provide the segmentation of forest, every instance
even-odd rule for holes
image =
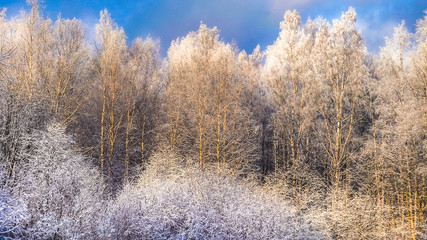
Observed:
[[[135,38],[130,44],[123,29],[116,24],[107,10],[100,11],[95,41],[87,41],[87,27],[80,19],[49,18],[44,15],[42,5],[36,0],[16,16],[9,17],[5,8],[0,13],[0,239],[427,239],[427,186],[427,14],[417,21],[415,33],[408,32],[404,22],[396,26],[377,54],[368,52],[361,31],[356,28],[356,10],[350,7],[341,17],[330,22],[320,17],[303,21],[297,11],[286,11],[280,25],[280,33],[275,42],[263,51],[259,45],[250,53],[222,40],[219,29],[201,23],[198,30],[172,41],[165,57],[161,57],[159,40]]]

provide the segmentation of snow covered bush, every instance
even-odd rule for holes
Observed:
[[[103,206],[102,199],[102,187],[98,171],[89,167],[82,155],[73,149],[73,140],[64,133],[64,128],[56,123],[47,127],[47,132],[41,131],[36,131],[25,138],[24,143],[27,150],[21,154],[24,161],[18,169],[17,178],[17,184],[14,188],[14,195],[25,202],[28,213],[28,218],[25,224],[25,229],[31,238],[42,239],[56,239],[60,238],[71,239],[86,239],[93,238],[96,230],[97,222]]]
[[[11,195],[11,188],[9,187],[7,179],[6,179],[4,167],[0,164],[0,236],[3,236],[5,239],[23,235],[24,230],[22,224],[28,216],[24,203],[19,199]],[[0,159],[2,159],[2,155],[0,155]]]
[[[209,170],[202,171],[197,167],[193,167],[192,161],[187,162],[176,158],[172,155],[159,153],[154,155],[148,168],[135,183],[126,185],[115,201],[110,203],[109,210],[101,230],[102,234],[101,238],[150,239],[321,239],[325,238],[321,233],[313,228],[291,207],[285,202],[269,194],[256,185],[241,179],[219,175]]]

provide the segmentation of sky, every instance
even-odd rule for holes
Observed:
[[[377,53],[380,46],[384,46],[384,38],[392,35],[393,28],[404,20],[409,31],[414,32],[417,19],[423,18],[427,9],[427,0],[352,0],[212,0],[103,0],[56,0],[43,0],[44,15],[55,20],[59,12],[63,18],[80,18],[87,28],[88,39],[94,39],[95,26],[99,18],[99,12],[104,9],[108,10],[118,26],[123,27],[130,43],[137,37],[145,38],[149,36],[155,39],[160,39],[162,56],[165,56],[172,40],[185,36],[191,31],[196,31],[202,21],[209,27],[217,26],[220,31],[220,38],[227,42],[235,41],[241,50],[251,53],[258,43],[264,49],[276,40],[280,31],[279,25],[286,10],[296,9],[300,14],[303,22],[309,17],[313,19],[320,16],[330,21],[337,18],[351,6],[355,8],[357,13],[357,26],[362,32],[367,48],[370,52]],[[25,0],[0,0],[0,7],[6,7],[8,17],[12,17],[18,14],[21,9],[29,10]]]

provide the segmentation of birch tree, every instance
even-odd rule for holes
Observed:
[[[130,163],[139,164],[145,163],[153,151],[154,146],[157,142],[156,138],[157,134],[156,132],[161,124],[162,120],[159,112],[160,108],[161,93],[162,89],[160,67],[160,54],[159,43],[150,38],[144,40],[137,38],[133,43],[129,50],[129,58],[127,62],[128,81],[124,88],[124,94],[126,109],[124,141],[125,145],[125,169],[124,178],[128,180]]]
[[[351,180],[351,166],[357,150],[360,146],[356,141],[356,127],[360,120],[360,110],[363,105],[363,96],[364,92],[363,85],[366,75],[366,67],[364,64],[364,43],[360,32],[355,28],[356,16],[355,9],[351,8],[345,13],[343,13],[340,20],[334,20],[332,26],[326,26],[322,28],[316,36],[315,48],[313,57],[315,80],[319,83],[319,87],[316,99],[318,105],[318,109],[316,137],[321,145],[321,150],[323,153],[325,174],[328,182],[332,188],[332,209],[334,208],[334,204],[337,200],[339,187],[349,188]]]
[[[411,37],[403,23],[394,29],[394,33],[392,39],[386,39],[386,45],[381,49],[379,61],[380,68],[379,73],[381,79],[378,88],[379,95],[377,103],[379,136],[381,147],[378,154],[384,163],[382,165],[383,171],[381,172],[382,188],[380,193],[380,200],[395,207],[392,218],[395,225],[406,226],[404,231],[400,231],[401,237],[409,237],[415,240],[420,232],[424,230],[424,226],[420,223],[424,217],[425,187],[422,183],[425,179],[425,157],[425,150],[422,146],[425,136],[425,122],[422,117],[425,112],[422,87],[424,79],[418,74],[412,75],[410,66],[419,59],[415,58],[411,61]],[[422,41],[418,45],[422,47]]]
[[[241,168],[243,161],[242,154],[245,154],[245,147],[250,146],[243,141],[250,139],[238,134],[247,125],[243,121],[240,105],[243,83],[237,74],[236,53],[232,45],[219,41],[219,33],[216,28],[210,29],[205,25],[201,24],[199,30],[173,42],[168,52],[169,83],[166,90],[169,100],[169,123],[170,145],[171,149],[175,149],[179,146],[183,146],[182,150],[195,154],[197,152],[200,167],[204,169],[205,163],[215,162],[218,171],[231,163],[235,169]],[[188,149],[188,145],[197,144],[197,149]]]
[[[37,88],[43,86],[43,80],[40,75],[40,65],[46,58],[49,44],[52,40],[49,28],[51,23],[50,19],[44,19],[41,14],[39,4],[37,0],[32,0],[27,2],[31,6],[31,10],[28,13],[24,11],[21,12],[21,16],[16,23],[16,35],[18,38],[16,41],[17,47],[17,51],[16,53],[19,60],[20,61],[15,64],[16,68],[15,76],[17,80],[17,83],[20,88],[19,94],[24,95],[29,100],[31,101],[36,92]]]
[[[60,15],[56,22],[50,29],[52,39],[49,44],[49,48],[43,63],[39,63],[40,67],[40,75],[43,80],[43,91],[50,102],[52,111],[59,121],[68,124],[75,120],[76,113],[83,104],[88,98],[84,91],[85,82],[88,70],[89,56],[86,43],[84,41],[85,35],[85,31],[80,21],[75,19],[62,19]]]
[[[301,194],[304,183],[303,176],[308,167],[307,162],[309,159],[309,147],[311,139],[311,126],[313,122],[314,114],[314,84],[312,81],[312,65],[310,61],[310,56],[312,53],[313,34],[301,22],[299,13],[295,11],[286,11],[283,20],[280,25],[281,31],[279,36],[273,45],[269,46],[266,52],[266,62],[263,76],[268,81],[268,85],[272,94],[271,101],[275,112],[272,121],[273,127],[275,172],[279,171],[279,161],[287,175],[289,182],[295,190],[297,195]]]
[[[108,11],[105,10],[100,12],[100,21],[96,28],[97,42],[99,46],[95,60],[95,67],[97,76],[101,83],[102,91],[101,89],[102,106],[100,122],[100,149],[99,158],[102,172],[106,171],[106,175],[112,179],[112,167],[116,152],[116,141],[119,129],[121,127],[124,114],[120,105],[122,89],[124,82],[125,73],[123,67],[123,62],[126,58],[126,37],[122,28],[118,28],[109,15]],[[103,169],[106,163],[107,169]]]
[[[219,44],[218,39],[219,34],[216,28],[210,29],[202,23],[197,33],[193,32],[186,37],[173,42],[168,52],[169,66],[171,70],[169,81],[169,86],[177,85],[178,94],[182,96],[182,100],[179,104],[185,104],[189,112],[183,111],[184,115],[188,115],[191,126],[187,127],[182,125],[170,132],[171,136],[171,144],[174,143],[173,136],[177,130],[183,135],[185,134],[188,141],[196,143],[198,147],[197,150],[200,168],[203,168],[205,163],[207,139],[207,129],[212,127],[213,122],[207,118],[207,111],[211,111],[214,109],[208,109],[208,101],[213,99],[207,99],[213,95],[207,90],[210,82],[209,75],[211,70],[211,65],[212,57]],[[169,124],[175,124],[173,119]],[[175,121],[179,120],[178,115],[175,119]]]

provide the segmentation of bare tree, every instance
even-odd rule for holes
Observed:
[[[125,136],[125,170],[124,177],[126,182],[129,175],[129,169],[132,159],[134,163],[142,164],[147,160],[152,153],[157,142],[156,136],[162,121],[160,114],[160,104],[162,89],[160,67],[160,54],[159,43],[149,38],[144,40],[137,38],[133,43],[129,50],[129,59],[127,62],[128,82],[124,88],[124,93],[126,100],[125,104],[127,107],[126,113]]]
[[[42,90],[51,103],[52,107],[52,111],[58,119],[60,121],[67,125],[71,122],[75,120],[76,113],[88,98],[84,91],[85,80],[86,76],[89,57],[86,44],[84,41],[85,36],[85,32],[80,21],[75,19],[71,20],[64,20],[59,16],[57,20],[50,30],[52,36],[46,56],[43,61],[38,64],[40,69],[40,76],[43,80],[43,86]]]
[[[181,150],[198,154],[200,167],[204,168],[206,163],[215,162],[218,172],[227,165],[234,169],[240,169],[248,159],[243,156],[249,155],[253,152],[252,144],[253,136],[246,130],[252,123],[242,106],[242,92],[245,79],[239,76],[236,52],[233,46],[219,41],[219,33],[216,28],[210,29],[205,25],[201,24],[198,32],[193,32],[183,38],[173,42],[168,52],[169,64],[169,82],[167,88],[167,93],[169,100],[169,132],[171,149],[175,149],[179,145],[185,147]],[[191,147],[194,143],[198,146],[197,150]],[[181,142],[177,142],[178,138]]]
[[[309,159],[311,135],[313,121],[315,110],[315,84],[312,77],[312,64],[310,60],[314,38],[313,34],[302,23],[298,12],[294,11],[287,11],[284,16],[284,20],[280,23],[281,31],[279,37],[273,45],[269,46],[266,52],[266,62],[263,75],[268,84],[271,94],[271,103],[275,111],[272,122],[273,130],[275,174],[279,169],[279,160],[287,175],[289,182],[295,190],[295,196],[301,195],[305,181],[303,172],[309,167],[307,164]],[[301,201],[300,197],[296,197],[294,200]]]
[[[125,112],[121,110],[122,92],[126,75],[123,68],[127,54],[126,49],[126,37],[122,28],[118,28],[111,18],[107,10],[100,12],[100,21],[96,29],[97,41],[99,46],[95,60],[95,69],[102,86],[101,94],[102,102],[102,108],[100,124],[101,125],[100,134],[100,152],[99,156],[102,171],[104,171],[105,156],[107,156],[106,167],[107,165],[106,174],[109,178],[112,178],[112,166],[115,155],[115,145],[118,134]],[[103,152],[107,149],[106,154]],[[105,142],[107,143],[105,147]]]
[[[355,156],[355,153],[360,146],[355,141],[356,126],[360,120],[359,110],[363,105],[363,81],[366,77],[367,71],[364,61],[364,43],[360,33],[355,27],[356,15],[354,9],[350,8],[347,12],[342,14],[341,20],[334,20],[332,27],[326,26],[319,30],[314,48],[315,80],[319,83],[316,100],[318,105],[317,127],[316,134],[324,155],[326,176],[328,181],[332,187],[332,210],[334,207],[339,188],[343,187],[349,190],[351,179],[350,167]]]
[[[423,112],[425,115],[425,107],[423,103],[423,93],[419,87],[424,79],[411,74],[411,67],[412,63],[410,50],[411,38],[403,23],[394,29],[393,39],[386,39],[386,45],[381,50],[379,58],[379,71],[380,81],[378,85],[378,96],[376,109],[378,114],[376,124],[379,130],[377,139],[381,146],[376,154],[382,161],[380,174],[381,184],[380,200],[394,207],[392,219],[401,226],[406,226],[406,230],[400,230],[401,237],[409,236],[415,240],[420,231],[424,231],[424,224],[419,224],[425,211],[422,206],[423,187],[422,183],[425,179],[425,161],[422,160],[426,150],[421,147],[425,137],[425,121],[423,121]]]

